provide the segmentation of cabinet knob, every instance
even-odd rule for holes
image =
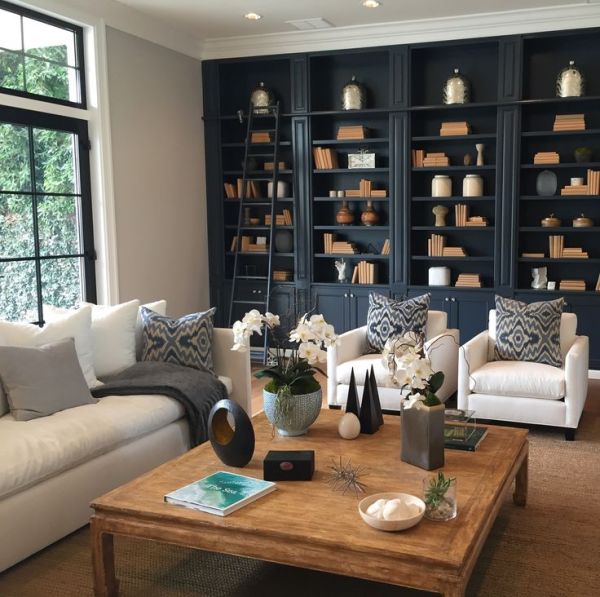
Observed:
[[[450,302],[455,302],[456,300],[455,296],[454,298],[453,296],[450,300],[452,301]]]
[[[256,294],[256,290],[254,288],[252,291],[252,294]]]
[[[449,297],[445,297],[444,300],[446,302],[450,301],[449,300]]]
[[[344,298],[348,298],[349,297],[348,293],[344,293]]]
[[[355,295],[352,293],[350,293],[350,298],[355,298]]]
[[[262,294],[262,290],[257,290],[257,292],[256,290],[257,294]]]

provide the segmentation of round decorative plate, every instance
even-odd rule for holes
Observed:
[[[538,195],[545,196],[551,196],[556,194],[557,189],[558,185],[557,181],[557,177],[555,173],[549,170],[543,170],[538,174],[536,182],[536,191]]]

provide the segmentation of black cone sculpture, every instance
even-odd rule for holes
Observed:
[[[209,439],[215,452],[221,461],[228,466],[243,467],[252,459],[255,447],[255,435],[250,418],[237,402],[228,399],[224,399],[217,402],[212,408],[209,415],[208,426]],[[228,420],[228,413],[233,417],[234,427],[233,429]]]
[[[345,411],[347,413],[352,413],[359,417],[359,409],[357,388],[356,384],[355,375],[352,367],[350,382],[347,399]]]
[[[372,397],[380,426],[384,424],[382,409],[380,399],[379,397],[377,384],[373,364],[370,370],[370,377],[371,389]]]
[[[375,407],[373,399],[369,371],[367,370],[365,377],[364,386],[359,418],[361,433],[372,434],[378,430],[379,426],[379,419]]]

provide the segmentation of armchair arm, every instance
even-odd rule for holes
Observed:
[[[578,336],[567,353],[565,359],[565,375],[566,391],[565,395],[566,415],[566,427],[577,428],[587,395],[588,384],[589,350],[589,340],[587,336]]]
[[[355,359],[368,352],[368,347],[366,331],[368,327],[364,326],[341,334],[338,338],[339,345],[327,349],[327,374],[328,404],[336,404],[337,390],[338,381],[336,373],[338,365],[344,362]]]
[[[468,396],[470,392],[469,384],[470,376],[473,372],[481,367],[487,362],[488,352],[488,332],[486,329],[459,348],[457,404],[459,409],[468,409]]]
[[[443,402],[455,392],[457,388],[458,351],[459,347],[459,330],[455,329],[446,329],[445,331],[432,338],[424,344],[425,353],[429,358],[431,362],[431,367],[434,372],[441,371],[444,373],[444,382],[437,394],[438,398]]]
[[[240,404],[251,417],[251,376],[250,351],[243,352],[231,351],[234,341],[233,330],[226,328],[213,328],[212,348],[213,364],[216,375],[231,378],[233,388],[231,398]]]

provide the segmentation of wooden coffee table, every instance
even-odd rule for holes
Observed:
[[[432,522],[424,519],[417,526],[402,532],[388,533],[375,530],[362,521],[357,510],[358,499],[353,493],[341,494],[332,490],[327,481],[332,460],[348,459],[369,469],[363,479],[367,486],[366,495],[377,492],[400,491],[422,496],[422,479],[429,473],[400,461],[400,417],[386,416],[384,425],[375,435],[362,435],[354,441],[342,440],[336,432],[341,411],[324,410],[307,435],[297,438],[272,437],[271,428],[262,413],[253,419],[257,440],[255,454],[249,465],[242,469],[227,467],[219,461],[208,442],[94,501],[91,527],[96,596],[118,595],[118,582],[115,577],[113,535],[121,535],[258,559],[441,593],[448,596],[462,596],[479,554],[507,493],[515,480],[514,502],[522,507],[526,503],[528,451],[527,430],[489,426],[488,434],[476,452],[446,450],[445,472],[457,478],[458,516],[449,522]],[[316,453],[316,472],[311,482],[279,482],[277,490],[224,518],[164,503],[165,494],[217,470],[231,470],[262,479],[262,460],[269,449],[314,449]]]

